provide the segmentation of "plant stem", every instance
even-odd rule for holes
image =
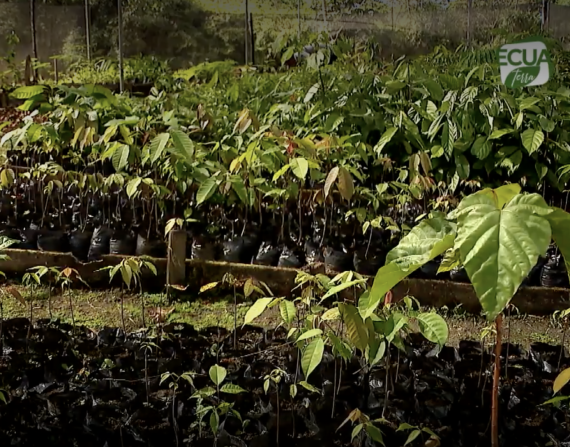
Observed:
[[[126,336],[126,329],[124,315],[124,289],[121,294],[120,308],[121,314],[121,318],[123,330]]]
[[[492,438],[492,447],[499,447],[498,415],[498,393],[500,377],[502,334],[502,313],[500,313],[495,320],[496,330],[496,336],[495,357],[492,396],[492,418],[491,422]]]
[[[73,327],[75,328],[75,324],[74,313],[73,308],[72,295],[70,287],[69,286],[68,291],[69,303],[70,307],[72,322]]]

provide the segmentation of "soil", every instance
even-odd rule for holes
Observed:
[[[140,446],[241,446],[269,447],[275,445],[300,447],[318,444],[324,446],[377,445],[367,441],[363,430],[351,444],[351,422],[338,429],[355,408],[367,415],[377,428],[372,432],[388,446],[402,446],[415,427],[428,428],[440,439],[430,444],[453,447],[489,446],[491,353],[476,342],[461,341],[458,348],[448,346],[436,354],[434,345],[416,336],[408,337],[404,353],[392,347],[383,362],[368,371],[356,356],[341,367],[327,349],[319,366],[306,378],[299,368],[297,348],[288,343],[286,328],[271,330],[250,326],[238,329],[236,345],[233,332],[214,326],[200,331],[187,324],[171,323],[157,329],[147,338],[140,332],[126,336],[120,329],[106,328],[98,331],[40,319],[32,328],[26,318],[3,320],[3,355],[0,361],[2,397],[0,405],[0,445],[35,446],[40,438],[43,446],[121,447]],[[500,434],[502,446],[528,447],[566,444],[570,439],[570,411],[542,403],[552,397],[552,383],[558,372],[559,349],[542,343],[532,345],[529,353],[516,346],[509,346],[508,369],[504,356],[502,360],[504,373],[500,390]],[[217,443],[210,431],[214,419],[208,414],[200,430],[199,406],[226,408],[217,421]],[[267,376],[278,368],[283,374],[278,386],[263,387]],[[428,445],[429,434],[423,432],[411,446]],[[224,376],[229,387],[217,386],[220,390],[244,392],[217,391],[213,379]],[[570,367],[570,358],[563,355],[560,368]],[[298,383],[295,399],[290,397],[290,385]],[[306,379],[310,384],[311,391],[299,383]],[[412,429],[397,431],[403,424]]]

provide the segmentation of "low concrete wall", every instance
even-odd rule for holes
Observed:
[[[221,281],[225,274],[230,273],[239,281],[244,281],[250,278],[266,283],[276,296],[290,296],[299,270],[294,269],[186,259],[185,263],[186,277],[185,284],[187,292],[198,292],[202,286],[212,282]],[[80,262],[70,254],[11,249],[3,251],[9,256],[10,260],[0,261],[0,271],[14,275],[23,274],[30,268],[40,265],[63,268],[68,267],[76,269],[86,282],[93,285],[104,285],[109,283],[109,274],[105,271],[96,271],[104,267],[120,263],[124,256],[106,255],[99,261],[84,263]],[[392,290],[394,300],[399,300],[408,295],[415,297],[423,305],[437,307],[447,306],[452,307],[461,304],[467,312],[479,313],[481,308],[473,288],[468,284],[449,281],[417,279],[405,279]],[[521,313],[537,315],[545,315],[570,307],[570,289],[534,287],[521,287],[511,302],[518,308]],[[148,273],[142,277],[147,283],[165,285],[167,270],[167,258],[147,258],[156,266],[158,277]],[[322,265],[307,270],[310,274],[325,273]],[[352,299],[352,291],[348,292],[346,298]],[[373,278],[369,278],[372,285]]]

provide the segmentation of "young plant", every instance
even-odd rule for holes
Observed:
[[[228,417],[232,415],[239,419],[242,424],[244,423],[240,414],[233,407],[233,403],[224,402],[220,397],[220,393],[233,394],[239,394],[247,391],[237,385],[230,383],[223,383],[227,375],[226,369],[216,364],[209,369],[209,377],[216,388],[206,387],[195,392],[192,398],[197,399],[197,405],[196,414],[198,418],[197,424],[199,428],[199,436],[202,437],[202,422],[209,413],[209,425],[215,440],[215,444],[217,444],[217,437],[220,424],[220,417]],[[206,398],[211,400],[210,405],[204,405]]]
[[[43,278],[47,276],[48,288],[48,312],[51,320],[53,319],[51,302],[53,285],[60,273],[60,269],[56,267],[37,266],[30,269],[39,279],[41,284]]]
[[[372,421],[370,419],[367,415],[363,413],[357,408],[352,411],[349,415],[337,429],[338,432],[347,422],[352,422],[353,426],[351,437],[351,442],[353,442],[359,435],[361,438],[365,436],[371,440],[385,446],[383,439],[383,435],[381,431],[373,422],[383,422],[383,419],[379,419]],[[362,440],[359,444],[362,445]]]
[[[83,279],[77,270],[69,267],[66,267],[57,274],[56,281],[62,288],[62,295],[65,295],[65,291],[66,287],[68,296],[72,322],[73,327],[75,328],[75,323],[73,305],[73,295],[71,287],[76,280],[81,282],[88,287],[90,286],[86,283]]]
[[[173,427],[175,435],[176,442],[176,446],[179,446],[178,429],[176,415],[176,393],[179,387],[180,380],[186,380],[194,390],[195,388],[193,380],[196,374],[195,372],[186,372],[180,375],[173,373],[167,372],[162,374],[161,379],[159,385],[161,385],[167,381],[169,382],[168,386],[172,391],[172,419]]]
[[[142,321],[143,327],[146,327],[144,297],[142,291],[141,275],[144,267],[150,270],[154,275],[158,274],[156,268],[152,262],[140,258],[132,257],[128,258],[125,258],[118,264],[114,266],[106,266],[96,271],[109,271],[110,283],[111,283],[116,275],[116,274],[120,272],[123,282],[121,290],[121,299],[120,304],[121,318],[123,329],[126,333],[126,327],[124,315],[124,300],[125,288],[130,291],[132,286],[140,286],[141,305]]]
[[[405,443],[404,442],[404,447],[413,443],[417,439],[422,442],[423,447],[438,447],[440,444],[440,439],[432,430],[427,427],[423,427],[413,426],[406,423],[402,423],[396,431],[398,432],[403,431],[410,431],[410,433]],[[424,433],[430,436],[424,443],[422,438]]]
[[[539,194],[522,194],[520,185],[508,184],[495,189],[487,188],[465,197],[454,210],[445,218],[438,216],[425,220],[411,230],[387,256],[387,264],[378,271],[371,292],[371,298],[380,299],[399,282],[426,263],[438,256],[446,253],[446,258],[439,271],[446,271],[463,264],[489,322],[495,321],[496,341],[492,399],[492,447],[498,447],[498,395],[502,333],[502,316],[504,310],[540,256],[544,256],[553,238],[566,262],[567,270],[570,263],[570,240],[567,229],[570,224],[570,214],[559,208],[549,206]]]

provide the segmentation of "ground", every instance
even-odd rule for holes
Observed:
[[[169,322],[184,322],[189,323],[200,329],[211,326],[221,326],[231,330],[234,323],[234,304],[233,296],[205,299],[197,296],[168,305],[165,294],[144,294],[146,322],[150,322],[161,317]],[[106,326],[121,327],[120,301],[122,292],[116,289],[103,291],[88,291],[74,290],[71,297],[75,321],[95,330]],[[510,341],[526,348],[533,342],[543,342],[553,344],[560,344],[563,338],[563,329],[550,317],[522,316],[514,315],[505,319],[505,338],[510,329]],[[468,339],[472,340],[480,339],[482,331],[488,324],[483,318],[456,310],[441,309],[437,311],[447,320],[449,328],[449,345],[456,345],[462,340]],[[32,292],[30,288],[15,286],[25,300],[33,302],[33,318],[49,318],[48,288],[38,288]],[[140,295],[125,294],[124,299],[125,324],[128,330],[136,330],[142,326]],[[52,293],[51,302],[52,316],[71,323],[70,299],[68,294],[62,295],[58,291]],[[8,294],[1,294],[3,318],[29,317],[30,307],[23,305]],[[269,310],[256,320],[256,324],[266,327],[275,327],[280,322],[277,307]],[[244,317],[251,304],[240,302],[237,307],[238,326],[243,323]],[[570,349],[570,336],[565,339],[565,346]]]

